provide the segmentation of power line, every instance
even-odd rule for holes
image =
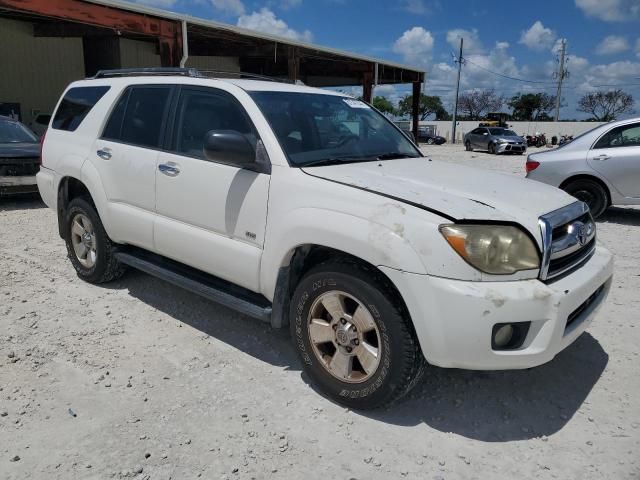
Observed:
[[[521,78],[514,77],[496,72],[480,65],[472,61],[467,58],[464,58],[467,62],[483,70],[493,74],[497,76],[511,80],[516,81],[527,83],[538,84],[547,84],[551,83],[555,84],[555,82],[543,81],[529,80]]]

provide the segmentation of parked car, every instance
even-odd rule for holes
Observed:
[[[0,195],[37,192],[36,174],[39,168],[40,144],[36,135],[20,122],[9,117],[0,116]]]
[[[441,145],[447,142],[444,137],[434,134],[428,129],[419,127],[418,130],[418,142],[427,144],[431,145],[435,144],[436,145]]]
[[[525,139],[509,129],[498,127],[479,127],[464,135],[464,142],[467,151],[472,151],[475,149],[487,150],[490,154],[513,153],[521,155],[526,152],[526,143]]]
[[[70,85],[63,94],[46,137],[38,183],[44,202],[57,212],[59,233],[66,243],[69,259],[80,278],[95,284],[118,279],[129,265],[280,328],[289,325],[294,347],[309,378],[329,397],[354,409],[384,406],[408,393],[428,365],[485,370],[529,368],[547,362],[582,335],[611,287],[612,255],[595,241],[596,231],[586,206],[557,188],[484,170],[430,161],[397,127],[367,104],[335,92],[291,84],[245,79],[209,79],[191,70],[158,70],[162,75],[109,71]]]
[[[545,183],[561,188],[580,200],[588,204],[593,216],[597,218],[611,205],[640,205],[640,118],[609,123],[595,128],[553,150],[529,155],[526,163],[527,177]]]
[[[40,137],[44,135],[49,125],[51,118],[51,114],[39,113],[30,124],[31,130],[35,133]]]

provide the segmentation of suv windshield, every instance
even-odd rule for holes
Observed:
[[[491,135],[496,136],[518,136],[514,131],[502,128],[489,128]]]
[[[400,130],[395,127],[390,121],[362,101],[342,96],[291,92],[251,92],[251,95],[268,120],[291,164],[300,167],[304,166],[401,158],[422,157],[420,153]]]
[[[0,119],[0,144],[5,143],[37,143],[38,141],[37,137],[30,132],[27,128],[18,122]]]

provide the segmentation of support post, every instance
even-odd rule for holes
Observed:
[[[413,85],[412,98],[412,131],[416,144],[418,141],[418,133],[419,117],[420,103],[421,87],[422,81],[414,81],[412,85]]]
[[[373,99],[373,73],[370,71],[364,71],[363,74],[363,93],[362,97],[363,101],[368,103],[372,103]]]
[[[296,47],[290,47],[288,53],[288,79],[295,83],[299,78],[300,61]]]

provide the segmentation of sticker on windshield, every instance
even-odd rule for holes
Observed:
[[[352,108],[361,108],[366,109],[370,108],[367,104],[359,100],[355,99],[343,99],[344,102]]]

